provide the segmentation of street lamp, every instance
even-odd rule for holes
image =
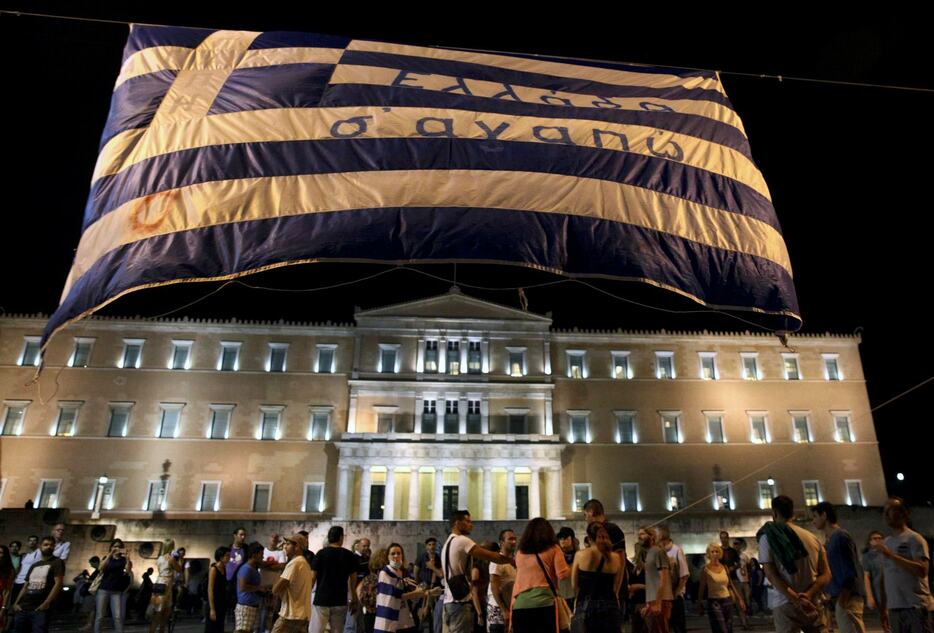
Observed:
[[[904,481],[905,477],[903,473],[902,472],[898,472],[896,475],[897,480],[900,481]]]
[[[774,486],[775,484],[775,480],[770,475],[767,480],[767,484],[770,486]]]
[[[109,480],[106,473],[98,477],[98,483],[94,509],[90,518],[95,520],[100,518],[101,506],[102,508],[103,495],[105,488]]]

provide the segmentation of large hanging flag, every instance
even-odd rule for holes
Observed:
[[[80,243],[58,308],[45,335],[133,290],[182,282],[225,279],[284,265],[312,262],[477,262],[521,265],[572,276],[636,280],[666,288],[712,307],[749,310],[775,316],[780,330],[800,327],[789,257],[764,179],[753,161],[744,129],[715,73],[389,44],[302,33],[222,31],[135,25],[131,30],[93,176]]]

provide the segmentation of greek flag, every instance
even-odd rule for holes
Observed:
[[[80,243],[57,310],[45,335],[129,292],[174,283],[227,279],[280,266],[312,262],[482,262],[525,266],[570,276],[635,280],[665,288],[712,307],[748,310],[774,316],[783,330],[801,326],[789,257],[765,181],[754,163],[743,127],[715,73],[401,45],[303,33],[224,31],[136,25],[131,29],[91,184]]]

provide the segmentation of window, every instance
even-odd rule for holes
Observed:
[[[732,482],[724,481],[714,481],[714,494],[713,501],[715,510],[733,510],[733,489]]]
[[[637,442],[635,426],[635,411],[615,411],[616,423],[616,442],[622,444],[633,444]]]
[[[574,483],[572,489],[572,501],[573,505],[572,510],[574,512],[583,512],[583,507],[587,501],[592,498],[591,491],[591,483]]]
[[[528,434],[528,409],[506,409],[508,429],[507,434],[523,435]]]
[[[827,381],[838,381],[844,379],[839,368],[839,354],[822,354],[824,363],[825,377]]]
[[[480,434],[482,431],[482,423],[481,400],[468,400],[467,421],[467,428],[466,430],[468,434]]]
[[[460,350],[460,341],[449,340],[447,344],[447,352],[446,361],[448,374],[455,376],[459,375],[461,373]]]
[[[191,361],[191,354],[193,343],[191,340],[172,340],[173,349],[170,361],[169,368],[176,370],[185,370],[190,369]]]
[[[673,352],[661,351],[656,351],[656,377],[659,379],[674,379],[675,375],[673,358],[674,354]]]
[[[394,413],[377,413],[377,433],[390,433],[394,432]]]
[[[269,512],[271,498],[272,482],[253,482],[253,496],[251,506],[252,512]]]
[[[109,408],[109,420],[107,437],[126,437],[128,430],[128,423],[130,411],[133,403],[110,403]]]
[[[521,377],[527,374],[526,365],[526,348],[522,347],[507,347],[508,359],[508,375],[515,377]]]
[[[227,439],[229,435],[230,422],[234,405],[210,404],[211,418],[208,436],[211,439]]]
[[[569,440],[572,443],[590,443],[589,422],[589,411],[569,411],[568,414],[570,435]]]
[[[425,343],[424,366],[424,373],[437,373],[439,366],[438,340],[427,340]]]
[[[150,480],[148,483],[148,489],[147,496],[142,509],[145,511],[155,512],[156,511],[165,511],[166,507],[168,480]]]
[[[91,338],[75,338],[75,346],[72,355],[69,360],[68,367],[87,367],[89,363],[92,348],[95,339]]]
[[[796,443],[808,443],[812,441],[809,425],[809,416],[805,413],[792,413],[793,433],[793,438]]]
[[[776,497],[777,495],[775,484],[767,481],[757,481],[759,508],[764,510],[771,509],[772,505],[772,499]]]
[[[437,417],[436,400],[426,400],[423,401],[423,407],[421,432],[425,434],[437,434]]]
[[[761,376],[759,372],[758,363],[758,354],[750,352],[751,353],[741,353],[742,365],[743,379],[748,380],[760,380]]]
[[[176,403],[160,403],[161,413],[160,423],[157,437],[164,438],[178,438],[180,430],[180,417],[181,411],[184,405]]]
[[[378,372],[383,373],[398,373],[398,351],[400,346],[397,344],[379,344],[379,352],[380,350]]]
[[[141,357],[144,339],[124,339],[124,347],[122,356],[119,367],[126,369],[136,369],[140,367],[141,363]]]
[[[2,422],[2,435],[9,436],[19,436],[22,432],[22,428],[25,417],[25,413],[30,401],[6,401],[4,404],[4,410]]]
[[[304,493],[301,511],[309,513],[317,513],[324,512],[325,508],[324,489],[324,482],[305,482],[304,487]]]
[[[336,353],[337,345],[329,344],[320,344],[316,346],[316,358],[315,371],[318,373],[334,373],[336,370]]]
[[[662,412],[661,416],[663,427],[663,435],[665,443],[682,443],[682,436],[680,426],[680,412]]]
[[[332,407],[312,407],[311,412],[310,428],[308,438],[310,441],[326,441],[330,440],[330,420],[332,411]]]
[[[798,354],[784,353],[782,354],[785,377],[786,380],[801,380],[801,376],[799,368],[799,359]]]
[[[630,362],[630,352],[626,351],[611,351],[612,359],[612,377],[615,379],[628,379],[632,378]]]
[[[706,438],[708,443],[725,443],[726,441],[724,430],[722,413],[706,413],[707,429]]]
[[[634,512],[641,511],[641,503],[639,499],[639,483],[620,483],[621,497],[620,509],[624,512]]]
[[[54,435],[61,437],[70,437],[76,435],[76,424],[78,412],[81,403],[67,403],[63,402],[59,404],[59,410]]]
[[[285,408],[281,406],[272,406],[268,407],[261,407],[260,435],[257,439],[266,440],[277,440],[281,438],[280,429],[280,421],[282,410]]]
[[[685,485],[682,483],[669,482],[667,485],[668,497],[667,503],[669,511],[675,511],[685,507]]]
[[[712,352],[699,352],[700,366],[700,378],[706,380],[715,380],[719,379],[716,362],[716,353]]]
[[[857,480],[846,480],[845,483],[847,495],[847,505],[854,506],[864,506],[866,505],[861,486],[861,481]]]
[[[821,502],[822,496],[820,493],[820,488],[818,480],[806,480],[802,482],[804,499],[806,507],[812,507]]]
[[[287,356],[289,344],[285,343],[269,343],[269,353],[266,368],[268,372],[285,372],[287,368]]]
[[[854,439],[850,422],[850,417],[848,413],[838,412],[832,412],[834,423],[834,435],[835,441],[842,443],[850,443],[854,441]]]
[[[459,507],[459,485],[444,485],[442,489],[442,518],[446,521],[450,519],[453,514]],[[381,520],[382,516],[379,517]]]
[[[112,510],[114,507],[115,480],[109,478],[106,483],[101,484],[96,479],[93,484],[92,494],[88,506],[88,510],[94,510],[97,506],[97,497],[100,492],[101,496],[101,509]]]
[[[201,484],[201,490],[196,510],[203,512],[215,512],[220,510],[220,494],[221,482],[217,481],[203,481]]]
[[[568,377],[575,379],[587,378],[586,365],[586,352],[579,350],[568,350],[566,354],[567,358],[568,373]]]
[[[444,434],[459,434],[459,415],[458,400],[454,399],[447,399],[445,403],[444,430]]]
[[[41,337],[28,336],[24,338],[24,344],[22,352],[18,360],[17,364],[21,366],[39,366],[41,359],[40,351],[41,351],[40,345]]]
[[[52,480],[42,479],[37,496],[38,502],[35,507],[42,508],[57,508],[60,500],[60,496],[61,480]]]
[[[749,412],[750,430],[750,442],[759,444],[771,442],[771,437],[768,431],[767,422],[767,416],[763,413],[757,413]]]
[[[482,356],[481,341],[468,341],[468,356],[467,361],[469,374],[479,374],[482,370]]]
[[[221,351],[217,369],[220,371],[239,371],[239,354],[241,346],[241,342],[221,342]]]

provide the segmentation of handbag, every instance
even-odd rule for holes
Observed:
[[[559,596],[553,583],[539,555],[536,552],[535,556],[538,563],[541,568],[550,589],[554,597],[558,628],[562,633],[571,631],[571,619],[572,615],[569,607],[566,601]]]
[[[109,559],[108,555],[100,564],[95,576],[91,581],[88,587],[88,594],[95,596],[98,591],[102,582],[103,576],[103,567]]]
[[[450,571],[450,548],[456,535],[451,535],[445,547],[445,580],[454,600],[458,602],[465,600],[470,595],[471,587],[470,583],[465,574],[449,575]]]

